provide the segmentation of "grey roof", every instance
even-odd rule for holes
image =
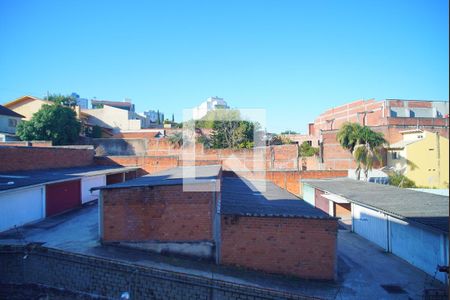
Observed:
[[[170,169],[144,176],[121,183],[113,184],[96,188],[94,189],[107,189],[124,188],[169,185],[180,185],[184,183],[194,183],[194,179],[201,183],[215,181],[219,176],[221,169],[221,165],[209,165],[207,166],[198,166],[178,167]]]
[[[224,177],[221,190],[222,195],[220,208],[221,214],[248,216],[260,216],[265,217],[274,216],[291,217],[314,218],[322,218],[329,219],[333,217],[312,206],[308,203],[274,184],[270,181],[256,180],[251,181],[243,178]]]
[[[112,174],[136,170],[140,168],[136,167],[106,166],[89,166],[85,167],[52,169],[28,171],[6,172],[0,172],[0,192],[30,186],[59,181],[64,181],[91,176]]]
[[[8,108],[4,106],[0,105],[0,115],[11,116],[11,117],[24,118],[24,116],[19,114]]]
[[[399,188],[392,186],[359,181],[346,178],[336,178],[334,179],[312,180],[303,180],[304,183],[324,191],[341,196],[354,203],[381,211],[389,215],[402,219],[406,219],[432,228],[447,233],[449,232],[449,197]]]

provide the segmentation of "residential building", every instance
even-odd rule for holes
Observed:
[[[346,122],[354,122],[371,127],[374,131],[382,133],[387,141],[391,144],[402,140],[402,131],[418,128],[432,132],[437,132],[442,136],[448,138],[449,134],[449,106],[448,101],[408,100],[389,99],[378,101],[374,99],[368,100],[360,100],[327,110],[316,118],[315,122],[309,124],[309,132],[303,139],[299,137],[299,140],[310,140],[312,145],[320,144],[320,169],[346,169],[357,168],[352,156],[349,152],[341,147],[337,141],[336,135],[340,127]],[[380,167],[386,164],[387,160],[383,152],[383,161]]]
[[[399,132],[403,135],[403,140],[393,144],[388,147],[387,160],[387,165],[391,171],[399,172],[415,182],[419,186],[423,187],[448,188],[449,180],[449,142],[448,138],[441,136],[437,133],[417,129]]]
[[[227,109],[229,108],[226,101],[222,98],[220,98],[216,96],[217,97],[210,97],[208,98],[198,106],[193,108],[193,119],[196,120],[200,119],[207,115],[208,112],[221,108],[223,109],[223,108]]]
[[[89,124],[107,128],[112,128],[113,133],[130,130],[137,130],[143,128],[142,124],[145,118],[141,116],[134,112],[134,106],[132,110],[124,109],[111,106],[106,104],[102,104],[101,108],[81,110],[81,114],[85,115],[87,119],[87,123]]]
[[[332,280],[336,278],[336,256],[337,220],[269,181],[245,179],[231,174],[222,176],[221,166],[216,165],[179,167],[145,176],[126,182],[100,187],[100,217],[99,226],[101,242],[105,244],[114,244],[162,253],[180,254],[214,260],[217,264],[232,265],[273,273],[295,276],[303,278]]]
[[[19,139],[15,135],[17,126],[21,121],[21,119],[25,117],[11,110],[4,106],[0,105],[0,142],[13,141]]]
[[[41,109],[42,105],[47,104],[52,104],[52,102],[35,97],[26,95],[12,101],[5,103],[4,106],[9,109],[23,116],[23,119],[28,121],[32,118],[33,114]]]
[[[80,107],[82,109],[88,109],[88,99],[84,98],[80,98],[80,96],[76,93],[72,93],[71,95],[76,101],[76,105]]]
[[[100,109],[104,107],[105,105],[116,108],[126,110],[131,112],[135,112],[135,108],[134,104],[131,103],[131,101],[124,101],[122,102],[118,101],[100,100],[92,99],[91,101],[92,109]]]
[[[344,222],[350,224],[352,231],[379,246],[385,251],[394,254],[439,280],[448,284],[447,274],[439,272],[439,266],[449,266],[449,198],[445,196],[399,188],[388,185],[383,185],[344,178],[334,178],[336,179],[303,180],[303,197],[307,202],[332,216],[341,218]]]

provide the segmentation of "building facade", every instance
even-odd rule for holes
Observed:
[[[443,137],[436,133],[420,130],[409,130],[401,132],[403,136],[403,140],[399,142],[390,145],[387,154],[387,165],[390,170],[397,172],[406,176],[410,179],[414,181],[417,186],[437,188],[448,188],[449,180],[449,142],[447,138]]]
[[[207,115],[208,112],[221,108],[229,109],[227,102],[222,98],[220,98],[216,96],[217,97],[210,97],[208,98],[198,106],[193,108],[193,119],[196,120],[200,119]]]

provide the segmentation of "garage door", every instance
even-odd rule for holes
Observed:
[[[0,231],[8,230],[16,226],[20,226],[24,224],[42,219],[44,217],[43,212],[43,187],[35,187],[37,188],[24,189],[12,192],[7,192],[0,194]]]
[[[321,195],[325,192],[323,192],[317,189],[315,191],[315,206],[328,214],[329,214],[330,210],[329,202],[331,201]]]
[[[386,250],[387,250],[387,222],[386,215],[370,209],[354,204],[352,204],[352,208],[353,213],[352,224],[353,231]]]
[[[392,253],[402,258],[432,276],[435,276],[436,265],[447,265],[447,262],[445,258],[447,254],[443,253],[445,248],[443,245],[444,237],[440,234],[411,225],[403,221],[390,217],[391,239],[391,245]],[[445,273],[438,273],[436,275],[441,281],[445,281]]]
[[[54,184],[46,185],[46,215],[47,217],[81,206],[81,193],[80,180],[75,180],[73,181],[68,181]]]
[[[90,189],[92,188],[106,185],[106,177],[105,175],[101,175],[99,176],[83,177],[81,182],[82,198],[82,203],[84,203],[98,199],[99,194],[99,190],[93,191],[91,194]]]

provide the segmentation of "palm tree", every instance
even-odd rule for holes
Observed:
[[[373,167],[374,162],[377,160],[382,161],[382,158],[380,152],[382,145],[386,143],[383,134],[375,132],[366,126],[362,126],[356,123],[347,123],[342,126],[337,135],[337,139],[343,148],[348,149],[353,156],[357,164],[356,172],[356,176],[359,181],[361,170],[363,170],[367,181],[368,178],[368,173]]]

